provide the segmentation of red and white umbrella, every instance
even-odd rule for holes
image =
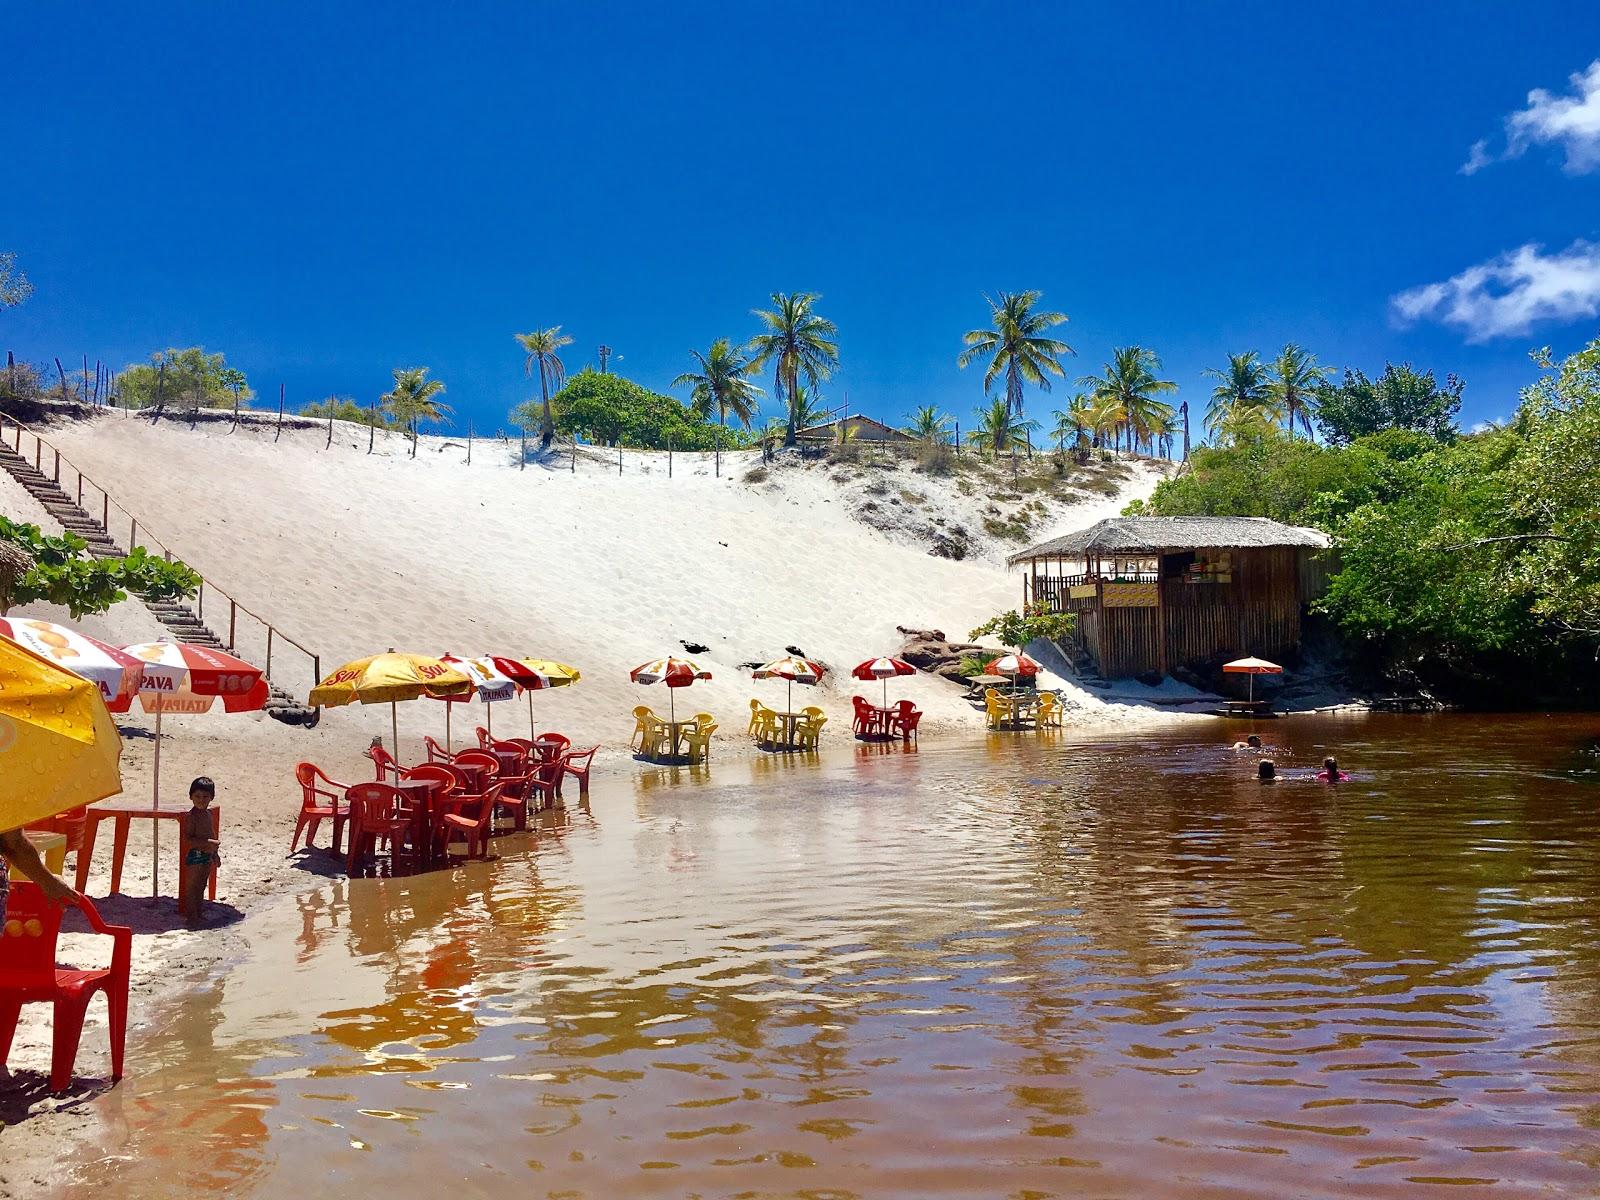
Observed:
[[[141,709],[156,716],[152,795],[152,811],[160,809],[159,799],[162,715],[166,713],[205,713],[220,698],[227,713],[260,711],[270,694],[263,670],[222,651],[189,643],[155,642],[124,647],[127,653],[142,664],[138,693]],[[159,836],[161,821],[152,821],[155,857],[153,862],[152,895],[158,894],[160,853]]]
[[[1253,680],[1256,675],[1273,674],[1283,674],[1283,666],[1255,657],[1246,657],[1223,664],[1222,670],[1225,673],[1245,674],[1249,677],[1249,695],[1253,704]]]
[[[446,749],[451,749],[450,718],[454,704],[476,700],[484,704],[488,731],[492,734],[492,705],[516,697],[520,685],[502,669],[502,664],[513,666],[516,660],[482,656],[467,658],[446,654],[440,656],[440,661],[448,664],[469,677],[475,686],[474,691],[467,695],[434,697],[446,702]]]
[[[887,708],[887,679],[894,677],[910,676],[916,673],[916,668],[900,659],[886,656],[867,660],[854,667],[851,673],[853,677],[863,680],[883,680],[884,698],[883,707]]]
[[[7,637],[96,685],[103,701],[112,712],[127,712],[139,683],[142,666],[140,661],[121,649],[109,645],[71,628],[41,620],[19,618],[0,620],[0,634]]]
[[[700,667],[692,661],[669,656],[644,663],[630,672],[630,678],[633,682],[644,685],[663,683],[669,688],[670,720],[675,724],[675,690],[692,684],[698,680],[708,680],[712,678],[711,672]]]
[[[987,665],[987,670],[993,673],[1014,676],[1035,676],[1040,669],[1040,664],[1024,653],[1018,652],[996,658]]]
[[[816,686],[827,669],[817,662],[794,656],[787,656],[754,669],[752,673],[754,679],[782,678],[789,683],[787,705],[792,712],[792,687],[795,682],[807,686]]]

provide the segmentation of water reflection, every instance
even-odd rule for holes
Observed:
[[[865,749],[643,771],[626,787],[595,785],[600,814],[571,809],[493,862],[426,876],[334,883],[256,917],[253,960],[137,1044],[116,1119],[134,1158],[83,1169],[83,1194],[114,1179],[121,1195],[292,1194],[321,1186],[330,1171],[361,1186],[421,1195],[448,1160],[453,1192],[489,1196],[519,1187],[553,1195],[1413,1195],[1420,1182],[1494,1181],[1503,1195],[1599,1186],[1600,825],[1593,786],[1569,767],[1584,730],[1578,721],[1380,718],[1281,722],[1278,762],[1311,768],[1331,749],[1362,772],[1338,788],[1290,777],[1264,788],[1221,724],[1110,742],[1074,734]],[[205,1172],[178,1172],[163,1154],[208,1153]]]

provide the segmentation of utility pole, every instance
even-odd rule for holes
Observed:
[[[598,348],[598,354],[599,370],[602,375],[608,373],[608,362],[614,350],[609,345],[601,344]]]

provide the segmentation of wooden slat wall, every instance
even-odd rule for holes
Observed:
[[[1233,575],[1231,584],[1191,584],[1176,578],[1161,583],[1163,608],[1090,608],[1079,612],[1077,638],[1094,658],[1103,676],[1122,677],[1162,669],[1157,636],[1159,618],[1166,626],[1166,668],[1206,663],[1220,656],[1237,657],[1251,654],[1277,660],[1291,654],[1299,642],[1302,599],[1299,552],[1291,547],[1232,551]]]

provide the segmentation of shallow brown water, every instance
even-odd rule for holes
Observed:
[[[330,883],[251,918],[253,955],[211,990],[155,1015],[133,1036],[128,1080],[102,1102],[113,1128],[64,1192],[73,1196],[486,1196],[1117,1197],[1356,1196],[1593,1194],[1600,1184],[1600,789],[1581,750],[1600,722],[1574,718],[1301,718],[1261,726],[1292,773],[1309,774],[1330,747],[1359,777],[1334,789],[1295,778],[1264,788],[1224,744],[1240,727],[1207,724],[1113,739],[998,734],[985,743],[712,766],[709,780],[654,770],[597,783],[591,805],[533,843],[504,841],[501,861],[420,878]]]

